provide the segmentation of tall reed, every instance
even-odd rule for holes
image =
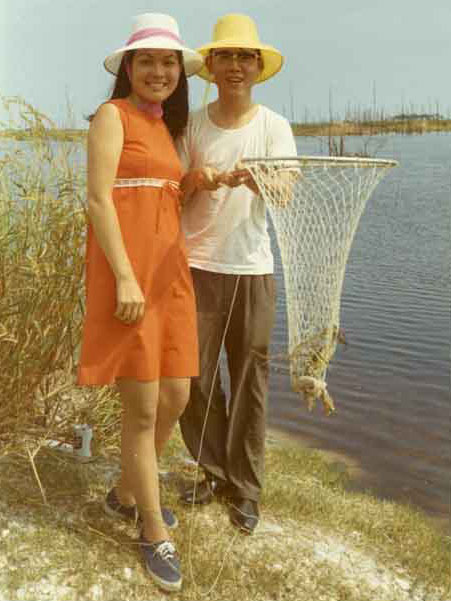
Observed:
[[[76,419],[98,422],[111,429],[110,415],[90,416],[90,408],[96,405],[75,387],[75,366],[82,325],[84,289],[83,278],[86,223],[85,192],[85,149],[81,142],[57,142],[47,135],[56,125],[20,98],[2,99],[3,107],[11,116],[7,127],[30,132],[26,141],[0,137],[0,445],[2,451],[29,438],[38,440],[50,436],[60,436],[70,430],[70,424]],[[105,391],[99,390],[92,393],[96,399],[106,399]],[[117,422],[117,412],[112,417],[113,424]]]

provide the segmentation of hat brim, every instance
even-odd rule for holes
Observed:
[[[186,76],[189,77],[199,72],[204,64],[203,56],[198,52],[183,46],[177,42],[168,41],[167,37],[155,37],[150,41],[147,39],[137,41],[125,47],[120,48],[108,56],[104,61],[104,66],[107,71],[114,75],[118,74],[121,62],[125,52],[132,50],[145,49],[165,49],[178,51],[182,52],[183,60]]]
[[[261,83],[271,78],[280,71],[284,63],[284,57],[277,49],[271,46],[263,44],[250,44],[249,41],[242,41],[234,39],[230,41],[223,40],[205,45],[195,50],[204,57],[207,57],[211,50],[218,48],[238,48],[259,49],[261,54],[263,63],[263,68],[255,83]],[[197,73],[198,76],[208,81],[212,82],[213,78],[205,63]]]

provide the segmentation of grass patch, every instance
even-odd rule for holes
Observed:
[[[173,437],[161,466],[171,476],[162,486],[164,503],[176,509],[180,522],[174,537],[183,561],[184,587],[180,594],[170,594],[171,598],[198,601],[203,598],[214,600],[369,601],[445,600],[449,594],[449,539],[436,532],[421,513],[394,503],[382,502],[368,495],[346,492],[347,474],[329,466],[319,453],[284,443],[267,445],[267,479],[260,526],[252,537],[241,535],[230,525],[225,505],[217,503],[193,511],[178,503],[178,494],[193,476],[193,466],[184,461],[185,453],[179,434]],[[114,521],[104,515],[101,506],[105,493],[118,475],[118,451],[100,452],[92,463],[80,464],[61,454],[42,447],[34,461],[48,502],[44,504],[26,453],[11,454],[0,459],[0,481],[3,493],[0,523],[1,570],[0,589],[10,599],[50,599],[58,601],[78,599],[145,601],[166,598],[149,580],[141,564],[136,545],[137,532],[133,525]]]
[[[426,516],[414,507],[377,499],[369,493],[350,492],[346,488],[347,476],[341,472],[337,473],[326,464],[319,453],[312,452],[303,457],[304,452],[288,445],[282,453],[271,454],[268,459],[268,471],[271,475],[271,485],[267,488],[264,499],[266,506],[276,515],[282,517],[292,515],[345,536],[355,532],[361,544],[370,549],[384,562],[400,565],[429,589],[437,585],[450,591],[451,537],[439,533],[429,522]],[[279,503],[282,495],[285,502]]]
[[[18,99],[3,100],[4,105],[20,123],[25,123],[34,134],[27,143],[0,137],[0,360],[2,367],[0,375],[0,451],[28,435],[42,436],[48,431],[65,429],[59,405],[64,404],[64,394],[73,387],[74,359],[81,333],[85,233],[86,229],[85,192],[85,172],[80,155],[81,149],[75,144],[56,144],[45,135],[48,120],[25,102]]]
[[[52,121],[19,98],[0,98],[0,102],[11,117],[2,132],[8,132],[12,126],[32,132],[26,141],[0,135],[0,364],[0,456],[23,447],[23,440],[29,441],[34,448],[47,439],[70,440],[73,435],[72,426],[76,423],[91,423],[97,430],[96,442],[106,449],[117,446],[120,409],[115,389],[109,388],[79,390],[75,385],[77,356],[80,343],[84,309],[84,270],[87,221],[86,200],[86,174],[84,145],[73,141],[55,140],[51,133],[56,128]]]

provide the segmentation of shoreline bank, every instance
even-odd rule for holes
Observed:
[[[393,134],[393,133],[407,135],[411,134],[442,133],[451,132],[451,119],[441,120],[419,119],[404,119],[400,120],[366,121],[359,122],[345,121],[318,123],[296,123],[292,124],[293,131],[295,136],[316,136],[320,137],[337,136],[367,136]]]
[[[346,476],[347,482],[345,489],[350,493],[354,492],[368,494],[380,502],[393,502],[399,505],[413,508],[421,512],[429,523],[439,532],[448,532],[451,537],[450,522],[450,515],[429,511],[414,501],[407,502],[394,498],[380,490],[374,485],[368,485],[368,481],[374,481],[374,476],[353,457],[343,451],[320,448],[312,439],[297,433],[295,434],[287,432],[280,428],[268,426],[267,431],[267,445],[272,446],[295,445],[304,451],[317,453],[329,468]]]

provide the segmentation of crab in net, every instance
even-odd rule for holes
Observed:
[[[334,401],[327,389],[325,377],[328,366],[335,353],[337,344],[347,345],[344,331],[337,326],[330,328],[325,328],[315,335],[309,337],[296,345],[291,352],[271,355],[264,355],[254,350],[254,354],[261,360],[268,364],[275,371],[280,373],[287,371],[279,365],[281,361],[289,363],[289,372],[291,376],[291,385],[293,392],[298,393],[307,404],[309,411],[313,410],[317,400],[321,402],[325,413],[328,417],[336,411]]]
[[[317,399],[321,402],[326,415],[330,415],[335,412],[335,404],[327,389],[325,378],[327,368],[336,351],[337,343],[346,344],[344,332],[336,326],[329,329],[325,328],[315,335],[299,343],[288,356],[290,362],[291,382],[293,391],[301,395],[311,412]]]

